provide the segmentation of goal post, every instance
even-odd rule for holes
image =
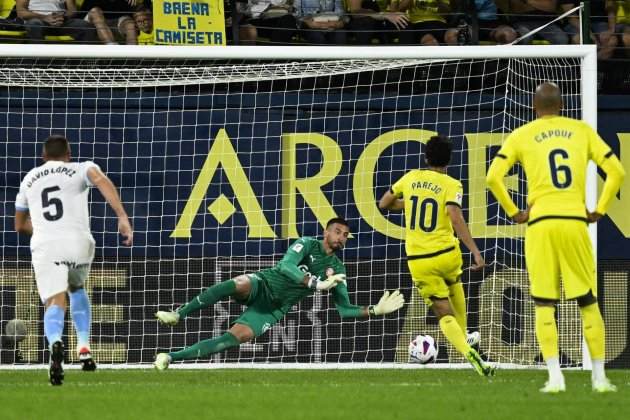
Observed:
[[[155,311],[174,308],[191,299],[204,288],[234,276],[274,265],[297,236],[320,236],[326,220],[337,215],[348,218],[353,235],[340,255],[347,264],[351,302],[363,305],[376,302],[384,290],[401,289],[408,300],[402,311],[380,319],[340,320],[330,296],[319,293],[293,308],[285,319],[253,342],[187,366],[224,363],[237,366],[276,363],[288,366],[408,366],[407,346],[413,334],[431,334],[439,343],[438,365],[464,362],[447,343],[411,283],[405,261],[401,216],[379,212],[375,201],[407,170],[423,166],[423,143],[436,132],[451,136],[455,146],[449,174],[464,183],[464,210],[472,232],[490,265],[482,274],[464,270],[463,281],[467,291],[470,329],[481,331],[480,350],[489,360],[509,366],[536,366],[539,362],[523,252],[523,228],[512,224],[485,188],[485,174],[492,158],[508,132],[533,119],[532,92],[538,83],[551,80],[562,86],[566,116],[584,119],[596,128],[596,46],[391,47],[178,47],[158,46],[0,45],[0,139],[3,151],[0,162],[3,227],[0,264],[0,327],[13,318],[24,319],[30,333],[18,346],[27,365],[38,365],[46,361],[41,310],[30,265],[29,241],[12,231],[13,205],[21,177],[39,162],[41,141],[53,132],[69,137],[75,159],[96,161],[115,182],[134,224],[136,244],[128,249],[117,240],[115,217],[95,190],[90,195],[91,227],[97,243],[97,255],[87,287],[94,309],[92,333],[93,349],[100,364],[115,366],[148,366],[156,352],[177,349],[223,333],[244,307],[227,301],[192,315],[174,329],[159,326],[152,316]],[[560,346],[566,365],[587,367],[576,305],[559,305]],[[522,206],[526,200],[522,170],[518,168],[505,179],[514,199]],[[596,168],[589,172],[587,200],[593,207],[597,196]],[[70,350],[76,343],[69,320],[65,339]],[[15,367],[7,358],[5,345],[0,362]],[[592,240],[596,246],[596,229],[591,225]],[[464,266],[470,263],[470,254],[464,253]]]

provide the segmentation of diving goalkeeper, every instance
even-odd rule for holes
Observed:
[[[331,291],[336,308],[342,318],[361,318],[388,314],[401,308],[404,303],[404,297],[398,290],[390,294],[387,290],[377,304],[366,307],[350,304],[345,278],[345,268],[342,262],[334,253],[344,247],[349,235],[349,224],[342,218],[333,218],[328,222],[321,241],[310,237],[303,237],[294,242],[281,260],[276,266],[251,274],[242,275],[209,287],[191,301],[173,312],[159,311],[155,315],[162,324],[174,325],[191,313],[210,306],[223,299],[231,297],[236,301],[249,307],[233,323],[230,329],[220,337],[202,341],[176,352],[157,354],[154,364],[158,370],[164,370],[174,361],[204,357],[245,343],[261,335],[282,319],[292,306],[318,290]]]

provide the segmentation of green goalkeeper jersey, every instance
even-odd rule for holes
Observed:
[[[345,268],[342,262],[335,254],[327,255],[320,240],[310,237],[303,237],[293,242],[279,263],[272,268],[262,270],[258,273],[265,281],[272,295],[274,304],[285,313],[289,311],[291,307],[307,296],[314,294],[314,290],[304,285],[304,279],[307,274],[319,281],[323,281],[329,276],[341,273],[345,274]],[[346,284],[341,283],[331,290],[337,309],[342,317],[356,317],[361,315],[361,307],[350,304]]]

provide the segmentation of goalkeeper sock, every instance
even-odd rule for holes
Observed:
[[[229,280],[217,284],[208,288],[198,295],[194,299],[177,310],[179,315],[181,320],[191,312],[211,306],[220,300],[230,296],[236,291],[236,284],[234,280]]]
[[[466,336],[464,332],[460,327],[457,321],[454,316],[450,315],[444,315],[439,321],[439,323],[441,330],[448,340],[462,355],[466,355],[471,349],[466,340]]]
[[[595,303],[584,307],[580,307],[583,329],[583,333],[589,350],[590,356],[593,362],[592,376],[594,380],[601,380],[605,379],[605,375],[603,366],[605,357],[605,329],[604,322],[597,303]]]
[[[202,341],[176,352],[168,353],[172,361],[188,359],[199,358],[225,350],[240,345],[239,341],[235,336],[228,332],[217,338]]]
[[[44,332],[50,347],[54,343],[61,340],[63,332],[64,324],[65,311],[60,306],[56,305],[50,305],[46,310],[44,316]]]
[[[558,335],[555,317],[555,307],[551,306],[535,306],[535,327],[536,335],[544,360],[546,361],[551,358],[558,358]]]
[[[91,309],[89,299],[84,289],[83,288],[69,294],[71,315],[77,336],[78,344],[78,348],[89,347],[90,326],[91,320]]]
[[[464,291],[463,286],[461,282],[457,282],[449,287],[450,294],[449,299],[455,317],[461,329],[466,333],[467,331],[467,324],[466,303]]]

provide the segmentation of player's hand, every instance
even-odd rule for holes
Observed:
[[[474,264],[469,267],[473,271],[478,271],[482,269],[486,264],[484,259],[481,253],[477,252],[472,254],[475,262]]]
[[[374,315],[383,315],[388,314],[395,311],[399,309],[405,304],[404,297],[397,289],[393,292],[385,291],[383,295],[380,299],[377,305],[374,306],[372,311]]]
[[[314,280],[315,282],[315,290],[329,290],[337,286],[338,282],[339,283],[345,282],[345,278],[346,278],[345,274],[336,274],[329,277],[323,281],[318,281]]]
[[[121,242],[125,245],[128,246],[132,245],[133,241],[133,231],[128,218],[124,217],[125,218],[119,218],[118,223],[118,231],[125,239]]]
[[[388,21],[394,25],[398,30],[402,30],[406,28],[409,24],[409,19],[405,13],[386,13],[383,18]]]
[[[530,211],[529,207],[528,209],[520,211],[515,215],[512,218],[513,221],[519,224],[526,223],[529,219],[529,209]]]
[[[603,215],[599,213],[595,212],[587,212],[587,219],[588,223],[594,223],[596,222],[603,217]]]

